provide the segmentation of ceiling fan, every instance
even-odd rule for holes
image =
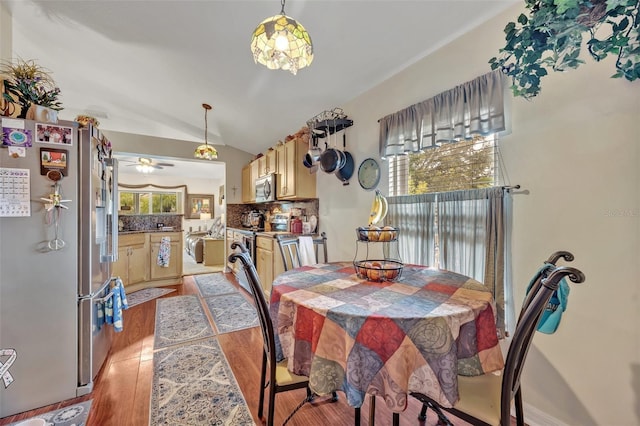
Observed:
[[[131,162],[134,164],[129,164],[126,166],[135,166],[137,170],[142,173],[149,173],[156,169],[162,169],[165,167],[173,167],[175,164],[164,162],[155,162],[151,159],[146,157],[139,157],[136,162],[129,160],[122,160],[126,162]]]

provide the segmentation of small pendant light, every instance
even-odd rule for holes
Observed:
[[[212,146],[208,145],[207,136],[208,131],[207,118],[207,112],[213,108],[209,104],[203,103],[202,106],[205,111],[205,143],[198,146],[196,149],[194,154],[195,158],[210,160],[215,160],[218,156],[217,150]]]

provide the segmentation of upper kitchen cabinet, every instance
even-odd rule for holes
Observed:
[[[264,155],[256,160],[258,164],[258,178],[272,173],[278,173],[277,166],[277,154],[276,150],[271,148],[267,151],[266,155]]]
[[[255,181],[258,176],[258,165],[257,161],[254,161],[249,164],[245,165],[242,170],[242,203],[251,203],[255,201]]]
[[[304,166],[303,161],[308,149],[308,143],[299,138],[296,138],[276,147],[277,154],[276,157],[277,161],[278,177],[277,184],[278,188],[277,195],[277,199],[287,200],[316,198],[316,175],[310,173],[309,169]]]

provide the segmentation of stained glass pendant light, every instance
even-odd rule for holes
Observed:
[[[309,66],[313,60],[313,46],[309,35],[303,26],[294,19],[286,15],[284,10],[285,0],[281,0],[282,8],[280,14],[268,18],[261,22],[253,32],[251,48],[255,62],[264,65],[270,69],[280,69],[287,70],[295,75],[299,69]]]
[[[205,143],[198,146],[196,149],[194,154],[195,158],[203,159],[208,160],[213,160],[217,159],[218,155],[217,151],[212,145],[208,145],[207,136],[208,131],[207,118],[207,112],[213,108],[209,104],[203,103],[202,106],[205,111]]]

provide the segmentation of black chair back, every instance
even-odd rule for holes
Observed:
[[[234,263],[238,260],[241,262],[247,278],[258,315],[264,342],[264,349],[269,359],[270,366],[275,369],[276,362],[275,357],[275,337],[273,325],[269,312],[269,306],[265,298],[263,291],[257,272],[246,247],[242,244],[234,241],[231,246],[232,250],[238,248],[242,251],[238,253],[234,253],[229,256],[229,260]]]
[[[511,401],[520,389],[520,379],[522,371],[537,325],[555,290],[557,290],[561,279],[566,276],[574,283],[582,283],[585,279],[584,274],[577,268],[563,266],[553,268],[546,277],[540,276],[529,293],[534,295],[528,302],[519,320],[511,343],[508,351],[503,373],[501,399],[501,423],[509,425]],[[533,287],[537,287],[537,291],[533,292]]]
[[[299,239],[300,238],[282,235],[277,235],[276,237],[284,264],[284,270],[286,271],[302,266],[299,254]],[[322,232],[319,236],[313,238],[314,251],[317,263],[324,263],[328,262],[328,253],[326,241],[327,240],[326,233]],[[321,260],[319,256],[321,252],[323,256]],[[320,247],[322,247],[322,251],[320,251]]]

